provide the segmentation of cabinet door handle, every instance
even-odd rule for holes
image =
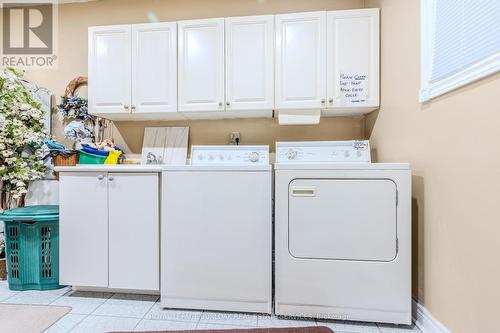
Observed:
[[[128,110],[129,109],[129,105],[125,104],[123,106],[125,110]]]
[[[332,98],[330,98],[329,101],[330,104],[333,104],[334,99]]]
[[[222,107],[223,105],[222,101],[221,103],[220,101],[218,104],[219,107]]]
[[[114,177],[110,175],[109,177],[108,175],[108,180],[111,181],[115,180],[114,179]]]
[[[136,108],[136,106],[132,105],[131,108],[132,112],[135,112]]]
[[[326,100],[324,99],[323,100],[322,98],[321,103],[323,106],[326,102]]]
[[[226,106],[228,106],[228,108],[231,104],[228,100],[226,103]]]
[[[104,178],[104,176],[102,175],[98,175],[97,178],[99,180],[103,180]]]

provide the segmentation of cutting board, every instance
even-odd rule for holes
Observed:
[[[179,165],[186,165],[188,143],[189,127],[146,127],[144,134],[143,145],[141,159],[141,164],[156,164]]]

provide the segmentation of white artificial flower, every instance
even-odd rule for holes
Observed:
[[[42,159],[48,151],[43,141],[48,137],[44,125],[45,114],[33,97],[29,90],[25,89],[21,83],[21,75],[9,69],[2,69],[0,73],[0,78],[3,84],[0,88],[0,130],[0,178],[2,182],[2,190],[10,192],[13,198],[18,199],[27,192],[27,184],[32,180],[41,178],[45,167]],[[23,150],[22,154],[16,153]]]

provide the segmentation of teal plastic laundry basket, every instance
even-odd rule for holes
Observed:
[[[7,266],[9,289],[14,290],[47,290],[60,288],[59,281],[59,209],[58,205],[37,205],[7,210],[0,214],[0,220],[4,220],[5,228]]]

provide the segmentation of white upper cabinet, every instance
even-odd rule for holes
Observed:
[[[272,110],[274,106],[274,15],[269,15],[258,16],[225,18],[225,44],[226,55],[225,60],[226,68],[225,79],[226,91],[225,109],[229,111],[236,110]]]
[[[218,18],[216,19],[209,19],[182,21],[178,22],[178,107],[179,111],[224,111],[224,18]]]
[[[326,12],[311,12],[279,15],[275,16],[276,30],[276,55],[275,68],[276,74],[275,87],[276,109],[317,109],[326,106]]]
[[[131,74],[131,25],[119,25],[117,26],[97,27],[89,28],[89,43],[88,72],[89,86],[88,90],[89,108],[89,112],[93,114],[126,113],[130,112]]]
[[[379,8],[339,11],[331,11],[327,13],[327,88],[328,108],[339,109],[339,113],[345,113],[345,109],[352,108],[364,108],[366,112],[379,106]]]
[[[309,110],[328,116],[355,115],[367,113],[379,107],[379,8],[336,11],[323,11],[287,14],[191,20],[174,22],[94,27],[89,28],[89,110],[91,114],[115,120],[161,120],[272,117],[272,110]]]
[[[132,25],[132,98],[131,107],[132,113],[146,113],[177,112],[177,25],[174,21],[173,23],[159,23]]]

